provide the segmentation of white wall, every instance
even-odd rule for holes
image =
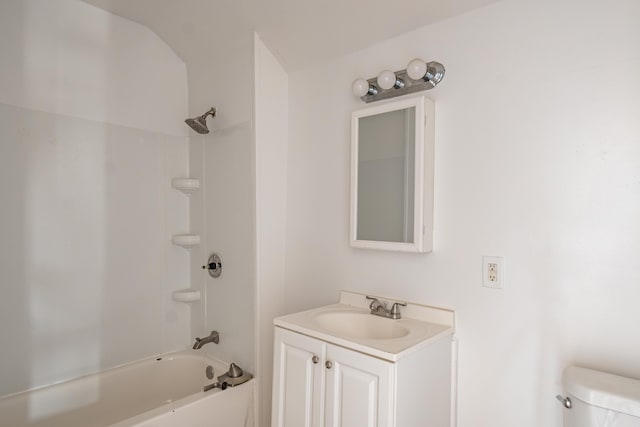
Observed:
[[[256,259],[257,339],[258,411],[261,426],[269,426],[271,421],[271,398],[273,355],[273,319],[284,313],[286,211],[287,147],[288,125],[288,74],[256,33],[255,40],[255,132],[256,204]]]
[[[385,295],[456,309],[459,344],[459,427],[506,426],[561,426],[561,409],[554,397],[559,391],[562,368],[574,363],[640,378],[640,342],[637,337],[640,270],[636,267],[640,251],[640,85],[640,4],[632,0],[598,1],[528,2],[523,0],[503,2],[409,33],[359,52],[290,74],[286,271],[287,312],[291,312],[336,301],[339,288]],[[400,254],[352,249],[348,244],[350,112],[364,105],[350,94],[350,83],[357,77],[370,78],[384,69],[402,69],[414,57],[441,61],[448,70],[442,84],[426,94],[436,102],[435,239],[433,254]],[[506,261],[506,287],[503,291],[481,288],[481,255],[502,255]]]
[[[183,120],[187,113],[186,67],[159,38],[144,27],[74,0],[11,0],[0,3],[0,286],[0,395],[73,377],[187,345],[189,330],[189,308],[171,300],[171,291],[189,286],[188,252],[170,244],[171,235],[188,229],[188,199],[170,187],[171,178],[188,174],[188,145]]]
[[[12,105],[179,136],[187,135],[184,123],[176,119],[187,107],[185,64],[177,58],[174,52],[151,31],[139,25],[78,1],[65,0],[54,2],[43,0],[18,1],[8,0],[0,5],[3,38],[0,42],[0,49],[3,55],[0,71],[0,102]]]

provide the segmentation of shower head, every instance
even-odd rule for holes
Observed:
[[[209,130],[206,124],[206,120],[207,116],[211,115],[212,117],[216,117],[216,108],[213,107],[203,115],[193,118],[189,118],[185,120],[185,123],[191,127],[194,131],[200,134],[208,134]]]

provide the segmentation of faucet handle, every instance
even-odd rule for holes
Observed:
[[[386,311],[386,304],[377,299],[377,298],[366,295],[366,299],[371,300],[369,307],[372,310],[376,310],[380,307],[384,307]]]
[[[407,303],[399,302],[397,302],[393,304],[393,305],[390,312],[391,315],[398,315],[399,317],[400,313],[399,306],[407,306]]]

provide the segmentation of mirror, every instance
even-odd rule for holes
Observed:
[[[351,247],[412,252],[430,252],[432,247],[433,185],[434,107],[434,103],[423,96],[382,104],[356,111],[352,115],[351,191],[351,208],[350,235]]]

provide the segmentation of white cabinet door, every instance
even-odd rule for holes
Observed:
[[[272,427],[322,427],[323,395],[323,363],[325,346],[324,342],[279,328],[275,328],[273,402]]]
[[[326,398],[325,427],[393,427],[393,412],[394,384],[393,379],[395,364],[327,343],[325,368],[326,380]]]

